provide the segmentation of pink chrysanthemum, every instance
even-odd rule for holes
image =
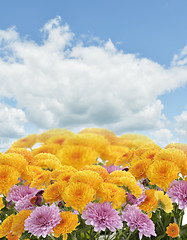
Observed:
[[[109,174],[114,171],[118,170],[122,170],[123,169],[118,166],[116,166],[112,164],[112,165],[107,166],[103,166],[108,172]]]
[[[170,186],[167,191],[168,196],[171,198],[172,202],[174,202],[178,204],[180,209],[185,209],[187,206],[187,181],[178,181],[174,180],[170,185]]]
[[[30,202],[31,198],[32,198],[36,195],[39,190],[36,188],[30,188],[29,186],[21,185],[14,185],[10,190],[8,194],[6,199],[7,201],[11,201],[15,202],[15,207],[18,212],[19,212],[25,209],[28,210],[33,210],[35,208],[33,204]]]
[[[127,224],[132,232],[137,228],[139,232],[139,236],[140,240],[141,240],[143,235],[144,235],[147,237],[151,237],[151,235],[156,236],[154,222],[153,224],[152,220],[137,207],[132,205],[127,205],[122,213],[122,220],[127,222]]]
[[[45,205],[44,205],[40,207],[36,207],[34,211],[31,214],[25,221],[25,230],[26,230],[30,233],[39,238],[41,236],[45,238],[48,234],[52,232],[54,227],[58,224],[59,224],[61,220],[59,208],[57,207],[54,204],[49,207]]]
[[[91,225],[94,226],[94,229],[96,232],[105,231],[106,228],[113,232],[117,229],[121,229],[123,226],[120,216],[119,216],[117,211],[114,209],[113,208],[111,204],[107,202],[103,202],[105,203],[90,203],[86,206],[84,212],[83,210],[82,218],[86,220],[85,222],[87,225]]]

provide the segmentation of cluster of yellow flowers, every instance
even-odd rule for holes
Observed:
[[[0,153],[0,194],[6,197],[12,186],[22,181],[31,188],[44,189],[43,197],[45,202],[51,205],[55,202],[63,200],[66,208],[71,207],[81,213],[89,202],[93,201],[106,202],[110,202],[115,209],[120,209],[127,200],[127,192],[132,194],[138,199],[142,194],[142,188],[137,184],[137,180],[149,179],[151,185],[155,185],[161,188],[166,192],[171,182],[181,176],[184,180],[187,175],[187,150],[186,145],[174,144],[170,144],[164,149],[155,144],[152,140],[145,136],[137,134],[124,134],[118,137],[111,131],[105,129],[93,128],[87,128],[76,134],[66,129],[55,129],[47,131],[41,134],[33,134],[14,142],[10,148],[4,154]],[[4,220],[0,227],[0,237],[7,236],[8,239],[18,239],[24,231],[24,220],[31,214],[32,210],[22,210],[21,212],[11,215]],[[172,203],[167,194],[157,189],[147,189],[145,192],[146,197],[139,207],[144,211],[151,216],[151,212],[158,207],[163,208],[166,212],[170,212],[173,208]],[[61,233],[67,239],[67,234],[74,230],[78,224],[78,216],[68,211],[61,213],[63,221],[54,228],[54,236],[59,237]],[[112,165],[121,167],[121,170],[116,170],[110,173],[107,171],[107,167]],[[0,202],[0,209],[4,207],[1,197]],[[130,171],[120,171],[124,168],[128,168]],[[39,147],[34,147],[35,143],[40,143]],[[102,165],[106,165],[105,169]],[[33,203],[36,199],[32,199]]]

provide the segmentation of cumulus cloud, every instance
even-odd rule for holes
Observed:
[[[183,138],[187,138],[187,110],[183,111],[180,115],[176,116],[175,117],[175,128],[176,126],[175,130],[178,135],[178,137]]]
[[[164,128],[151,132],[151,137],[152,135],[153,139],[159,146],[164,147],[170,143],[172,142],[173,135],[171,131],[170,130],[166,128]]]
[[[26,38],[21,38],[15,28],[11,28],[6,30],[0,30],[0,96],[8,98],[13,98],[16,100],[18,109],[24,109],[27,120],[38,127],[44,129],[60,127],[63,128],[76,129],[86,127],[105,127],[120,133],[126,131],[164,128],[166,119],[162,112],[164,107],[162,103],[159,99],[160,95],[186,84],[187,80],[187,68],[176,65],[172,66],[168,69],[146,58],[141,58],[134,54],[129,54],[117,49],[110,39],[106,42],[99,41],[95,44],[85,44],[84,41],[78,40],[67,24],[62,24],[59,16],[46,23],[41,31],[43,42],[39,44]]]

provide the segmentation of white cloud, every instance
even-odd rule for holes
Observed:
[[[161,129],[151,132],[151,134],[153,138],[153,139],[159,146],[164,147],[170,143],[171,143],[173,136],[172,132],[168,129],[166,128],[162,128],[164,129]]]
[[[176,126],[175,130],[179,137],[182,138],[186,138],[187,140],[187,111],[185,111],[180,114],[181,115],[175,116],[175,126]]]
[[[4,104],[0,103],[0,136],[1,138],[12,137],[17,137],[21,136],[25,133],[24,129],[24,125],[26,122],[26,118],[24,113],[22,110],[11,107]]]
[[[55,18],[45,24],[41,31],[44,37],[42,45],[25,38],[21,39],[14,28],[0,31],[0,95],[3,97],[16,99],[18,108],[24,109],[27,119],[39,128],[53,128],[57,127],[75,129],[86,127],[92,127],[96,126],[110,128],[118,133],[128,130],[138,130],[164,128],[165,117],[162,112],[164,106],[159,99],[159,95],[163,94],[167,91],[173,90],[183,85],[187,82],[187,68],[178,66],[174,66],[168,69],[146,58],[140,58],[134,54],[127,54],[122,51],[117,50],[111,40],[87,46],[79,40],[77,44],[74,34],[70,30],[68,24],[62,25],[60,18]]]

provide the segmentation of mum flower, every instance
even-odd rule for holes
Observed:
[[[60,215],[61,216],[61,220],[59,224],[57,224],[55,228],[53,228],[55,238],[56,237],[60,237],[61,233],[63,235],[63,239],[67,239],[67,233],[71,233],[74,229],[75,230],[78,225],[79,225],[78,220],[78,216],[75,214],[71,212],[61,212]]]
[[[31,202],[30,203],[31,198],[32,198],[36,195],[39,190],[35,188],[30,188],[29,186],[21,185],[14,185],[10,190],[8,194],[6,199],[7,201],[11,201],[15,202],[15,207],[17,211],[22,211],[23,209],[32,210],[35,208]]]
[[[143,210],[148,213],[154,210],[157,206],[158,202],[155,196],[155,194],[156,190],[152,189],[147,189],[146,191],[145,189],[145,194],[146,198],[145,199],[139,206],[140,209]]]
[[[74,183],[70,183],[65,189],[62,196],[63,196],[63,200],[65,201],[67,207],[72,207],[76,210],[80,211],[81,212],[89,202],[94,200],[95,198],[95,191],[90,185],[83,183],[77,183],[72,182]]]
[[[25,230],[37,237],[39,238],[41,236],[45,238],[46,236],[52,232],[54,227],[58,224],[59,224],[61,220],[60,215],[59,209],[54,204],[49,207],[44,205],[40,207],[35,208],[35,209],[31,214],[25,221]]]
[[[175,223],[172,224],[171,222],[168,227],[167,226],[166,231],[167,235],[173,238],[177,237],[179,234],[179,228],[177,224]]]
[[[5,194],[6,196],[8,192],[12,186],[19,182],[18,178],[19,176],[19,172],[14,168],[10,166],[2,165],[0,165],[0,194]]]
[[[156,191],[155,194],[155,196],[158,202],[158,207],[162,209],[167,213],[170,213],[173,209],[172,201],[171,200],[167,194],[164,195],[164,192],[160,191]]]
[[[119,216],[117,211],[113,208],[111,204],[107,202],[103,202],[105,203],[89,203],[86,207],[84,211],[83,210],[82,218],[86,220],[85,222],[87,225],[91,225],[94,226],[94,229],[96,232],[105,231],[106,228],[113,232],[117,229],[121,229],[123,226],[120,216]]]
[[[11,234],[11,228],[14,216],[15,215],[11,215],[9,216],[1,223],[0,228],[0,238],[1,238],[9,234],[10,232]]]
[[[157,160],[150,166],[147,172],[147,176],[153,185],[155,184],[159,187],[164,189],[165,190],[167,189],[172,181],[178,178],[178,174],[180,170],[178,166],[173,162],[169,161]]]
[[[170,185],[170,186],[167,191],[168,196],[171,198],[172,202],[176,202],[179,206],[180,209],[185,209],[187,206],[187,181],[178,181],[174,180]]]
[[[141,240],[143,235],[144,235],[147,237],[151,237],[151,235],[156,236],[154,223],[152,221],[147,215],[142,212],[141,211],[138,207],[131,205],[127,205],[122,213],[122,220],[127,222],[127,224],[132,232],[137,228],[139,232],[139,236],[140,240]]]

